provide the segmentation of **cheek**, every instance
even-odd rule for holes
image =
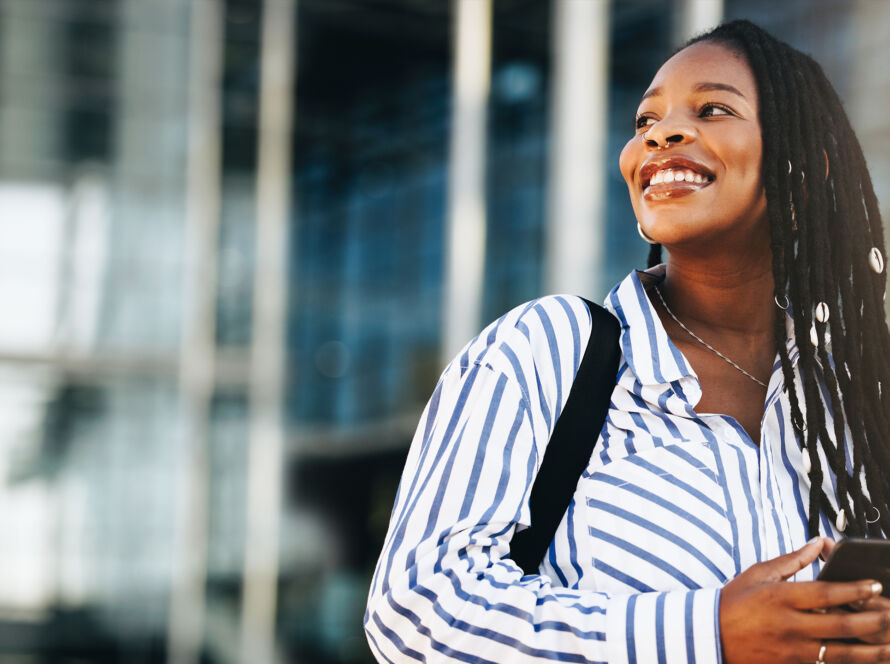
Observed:
[[[633,173],[635,164],[638,163],[639,140],[635,137],[628,141],[622,150],[619,157],[619,170],[627,183],[630,187],[633,182]]]
[[[732,152],[734,155],[734,164],[740,174],[747,178],[756,177],[759,183],[761,177],[762,161],[762,147],[761,138],[759,132],[753,132],[745,136],[741,136],[736,140],[732,146]]]

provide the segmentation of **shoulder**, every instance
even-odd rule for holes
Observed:
[[[583,299],[577,296],[560,294],[546,296],[523,303],[489,324],[461,350],[455,360],[464,366],[475,363],[485,364],[495,359],[500,352],[511,351],[524,355],[530,353],[541,359],[560,353],[567,347],[575,346],[575,342],[583,344],[590,333],[591,321],[589,309]]]
[[[548,401],[557,409],[561,408],[562,394],[568,392],[587,345],[591,329],[591,314],[584,300],[576,295],[557,294],[545,296],[519,305],[488,325],[462,349],[449,366],[465,369],[473,365],[480,365],[504,374],[519,383],[525,395],[531,402]],[[537,398],[531,395],[538,392]]]

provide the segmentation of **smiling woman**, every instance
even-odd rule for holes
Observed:
[[[833,541],[847,534],[885,538],[890,532],[890,389],[890,338],[881,306],[885,283],[882,224],[861,150],[834,91],[816,62],[746,21],[721,26],[682,48],[659,69],[638,108],[634,133],[619,158],[641,235],[653,244],[648,271],[632,273],[612,290],[605,305],[621,324],[619,369],[597,444],[537,573],[525,575],[509,554],[511,536],[530,525],[529,492],[591,336],[591,318],[583,301],[574,296],[549,296],[518,307],[484,329],[447,367],[417,427],[369,599],[365,625],[370,645],[380,661],[538,662],[890,662],[890,603],[873,580],[831,584],[814,580]]]

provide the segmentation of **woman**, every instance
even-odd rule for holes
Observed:
[[[883,232],[875,198],[858,143],[832,88],[815,62],[747,22],[732,22],[693,41],[664,63],[641,101],[633,135],[619,158],[642,236],[669,249],[667,264],[659,267],[660,245],[654,245],[647,273],[631,273],[608,297],[607,306],[621,322],[621,363],[606,423],[538,575],[525,576],[508,556],[511,535],[528,524],[528,491],[586,345],[591,320],[581,299],[555,295],[519,307],[485,329],[446,369],[424,413],[412,446],[371,591],[365,625],[370,645],[380,661],[767,662],[890,662],[890,604],[873,581],[829,584],[813,581],[833,540],[846,535],[885,537],[890,533],[890,425],[890,338],[884,318]]]

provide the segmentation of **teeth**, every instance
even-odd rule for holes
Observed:
[[[649,182],[649,185],[677,182],[686,182],[699,184],[709,182],[713,179],[709,176],[698,173],[685,169],[663,169],[655,173]]]

